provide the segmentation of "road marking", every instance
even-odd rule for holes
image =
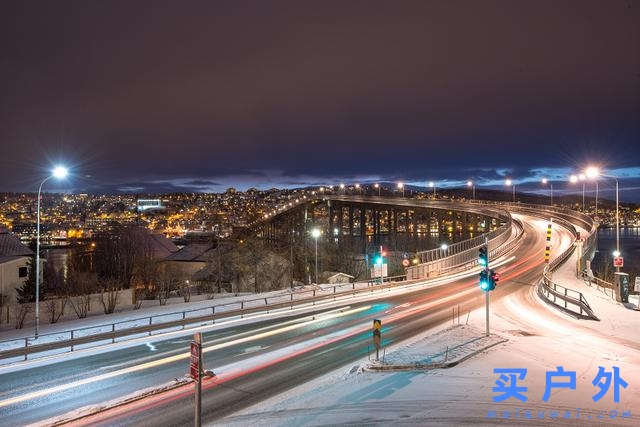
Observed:
[[[187,359],[191,356],[190,352],[183,353],[119,370],[71,382],[46,389],[36,391],[0,401],[0,408],[59,392],[123,375],[144,370],[174,362],[180,360]],[[368,310],[372,306],[361,307],[337,313],[333,313],[327,316],[316,316],[316,319],[257,334],[210,346],[203,348],[203,353],[208,352],[257,339],[264,338],[300,328],[315,323],[321,322],[331,318],[341,317]]]
[[[152,351],[156,351],[156,348],[152,343],[148,342],[147,341],[146,346]]]

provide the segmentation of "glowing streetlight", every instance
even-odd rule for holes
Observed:
[[[475,200],[475,186],[473,182],[474,181],[469,180],[468,182],[467,180],[467,187],[472,188],[473,200]]]
[[[616,183],[616,249],[613,256],[617,257],[620,256],[619,222],[619,182],[617,177],[610,175],[602,174],[598,167],[590,166],[585,170],[585,174],[592,179],[595,179],[600,176],[612,179],[614,179]],[[597,201],[598,187],[598,183],[596,180],[596,215],[597,213]],[[620,267],[616,267],[616,271],[620,272]]]
[[[553,184],[550,182],[549,182],[547,178],[542,178],[542,184],[545,185],[549,184],[550,188],[550,205],[553,206]]]
[[[378,191],[378,196],[380,196],[380,185],[377,183],[374,184],[374,189],[375,187]]]
[[[570,178],[570,182],[573,183],[577,183],[578,181],[578,176],[576,175],[571,175]]]
[[[433,194],[435,200],[436,194],[436,190],[435,183],[432,181],[431,180],[428,184],[429,187],[433,189]]]
[[[448,245],[446,243],[442,243],[444,244],[441,244],[440,248],[441,250],[446,251],[448,249]]]
[[[513,201],[515,204],[516,199],[515,194],[516,196],[516,186],[514,182],[510,179],[506,179],[505,181],[505,185],[508,186],[512,186],[513,192]]]
[[[404,183],[402,182],[398,182],[397,185],[398,189],[402,189],[402,197],[406,196],[405,195],[404,190]]]
[[[614,250],[612,253],[613,257],[620,257],[621,253],[619,250]]]
[[[586,176],[583,172],[578,175],[571,175],[570,180],[570,182],[575,184],[579,181],[583,182],[582,183],[582,210],[584,213],[585,209],[585,184]]]
[[[319,238],[321,234],[321,230],[317,228],[315,228],[311,230],[311,236],[314,238],[315,242],[315,283],[318,284],[318,238]]]
[[[57,166],[52,170],[51,174],[44,179],[39,186],[37,198],[37,231],[36,254],[36,271],[35,280],[36,292],[35,299],[36,297],[35,306],[35,338],[38,338],[39,330],[39,298],[40,270],[40,216],[41,194],[42,188],[45,182],[52,178],[62,180],[68,176],[68,169],[63,166]]]

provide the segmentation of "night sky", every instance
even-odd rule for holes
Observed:
[[[499,185],[506,175],[533,186],[542,174],[558,181],[592,161],[628,178],[625,188],[632,189],[640,177],[640,0],[568,1],[326,1],[19,1],[3,1],[0,7],[0,191],[33,191],[52,163],[63,162],[73,167],[74,175],[65,183],[51,183],[48,190],[156,192],[173,191],[220,191],[229,186],[264,188],[350,181],[400,180],[420,184],[431,179],[450,186],[471,178],[482,185]]]

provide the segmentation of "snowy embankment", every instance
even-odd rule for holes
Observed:
[[[452,425],[469,424],[482,425],[523,423],[531,425],[567,423],[582,425],[639,425],[640,414],[634,410],[640,406],[640,339],[636,333],[636,345],[612,340],[604,334],[591,333],[589,329],[563,322],[562,314],[555,314],[537,298],[533,287],[525,287],[492,305],[492,333],[509,339],[451,368],[394,372],[367,372],[357,368],[369,361],[365,359],[355,366],[340,369],[255,405],[217,422],[216,425],[325,425],[351,423],[373,425],[405,424]],[[440,353],[447,340],[453,346],[461,339],[442,333],[435,336],[435,329],[386,349],[388,355],[407,353],[422,354],[425,360],[432,360],[434,354]],[[494,401],[500,394],[493,391],[500,377],[493,369],[526,369],[524,378],[518,381],[518,386],[527,387],[523,394],[526,401],[513,398],[502,401]],[[613,389],[596,402],[593,397],[600,389],[591,383],[597,375],[599,365],[609,371],[615,366],[629,386],[620,390],[619,402],[613,402]],[[556,371],[558,366],[576,374],[576,389],[552,387],[548,399],[544,400],[547,372]],[[484,330],[484,308],[471,313],[468,324],[477,330]]]

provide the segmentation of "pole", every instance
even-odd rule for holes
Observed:
[[[516,187],[514,182],[513,189],[513,201],[515,204],[516,199],[515,197]]]
[[[551,206],[553,206],[553,186],[551,182],[550,187],[550,192]]]
[[[619,238],[619,183],[617,178],[615,178],[616,180],[616,249],[619,253],[620,251]],[[616,271],[618,272],[620,271],[620,267],[616,267]]]
[[[599,184],[597,180],[596,183],[596,188],[595,205],[595,215],[597,218],[598,214],[598,202]]]
[[[38,190],[37,201],[37,231],[36,254],[36,265],[35,286],[36,290],[35,294],[35,337],[37,340],[39,333],[39,300],[40,256],[40,221],[41,191],[44,184],[50,177],[50,176],[42,181],[40,185]]]
[[[488,338],[489,334],[489,310],[490,300],[489,295],[490,291],[488,289],[485,293],[486,311],[485,309],[486,319],[486,335]],[[485,266],[485,270],[487,274],[488,277],[489,273],[489,244],[488,239],[489,238],[485,237],[485,246],[487,250],[487,265]]]
[[[196,342],[198,350],[198,372],[195,384],[195,421],[194,423],[195,427],[201,427],[201,393],[202,371],[202,351],[201,349],[202,345],[201,333],[197,332],[198,333],[194,333],[194,341]]]
[[[490,291],[486,291],[485,293],[486,299],[486,335],[488,338],[489,334],[489,303],[490,305],[489,296]]]
[[[436,197],[436,189],[435,184],[433,188],[433,194],[435,200]]]
[[[316,236],[315,241],[315,281],[317,285],[318,283],[318,239]]]
[[[475,185],[472,186],[473,200],[477,199],[476,198],[475,191]]]
[[[582,198],[582,210],[584,214],[585,208],[585,187],[586,183],[584,182],[583,181]]]

